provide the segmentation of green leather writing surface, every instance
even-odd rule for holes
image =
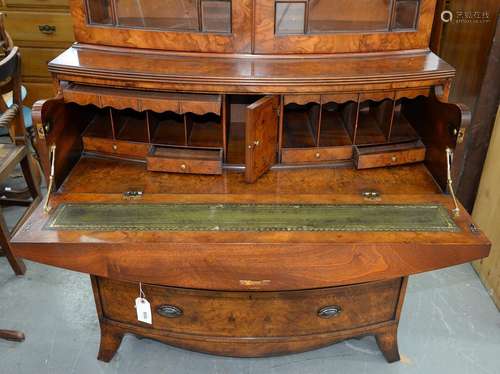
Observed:
[[[145,204],[141,203],[105,204],[70,204],[60,204],[45,228],[50,230],[131,231],[451,231],[460,231],[447,211],[442,205],[359,205],[287,204]]]

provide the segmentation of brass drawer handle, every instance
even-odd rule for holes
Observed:
[[[39,25],[38,27],[40,32],[44,33],[45,34],[52,34],[56,32],[56,27],[55,25],[51,25],[45,24],[43,25]]]
[[[327,319],[337,316],[341,313],[342,309],[341,307],[336,305],[331,305],[333,306],[327,306],[320,309],[319,309],[317,313],[318,317],[322,318]]]
[[[184,314],[183,313],[182,309],[172,305],[162,305],[157,308],[157,313],[162,316],[169,318],[176,318],[180,317]]]

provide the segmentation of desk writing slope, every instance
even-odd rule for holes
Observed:
[[[51,230],[140,231],[277,231],[361,231],[365,232],[376,231],[408,231],[453,232],[459,230],[447,211],[442,205],[370,205],[290,204],[286,205],[280,204],[61,204],[46,228]]]

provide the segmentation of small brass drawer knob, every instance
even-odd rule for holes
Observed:
[[[56,27],[55,25],[51,25],[45,24],[43,25],[39,25],[38,27],[40,32],[44,33],[45,34],[52,34],[56,32]]]
[[[396,162],[397,160],[397,156],[392,156],[391,159],[392,162]]]
[[[181,164],[180,168],[182,169],[180,170],[184,170],[183,171],[187,169],[187,165],[185,164]]]
[[[318,317],[322,318],[327,319],[337,316],[341,313],[342,309],[341,307],[336,305],[331,305],[333,306],[327,306],[320,309],[319,309],[317,313]]]
[[[180,308],[173,305],[162,305],[157,308],[157,313],[162,316],[164,317],[171,318],[177,318],[182,316],[184,312]]]
[[[113,151],[117,151],[118,147],[116,144],[113,144],[112,147]]]
[[[318,160],[321,156],[321,155],[318,151],[315,155],[315,156]]]
[[[260,141],[258,140],[253,141],[252,143],[248,145],[248,149],[251,149],[256,147],[260,145]]]

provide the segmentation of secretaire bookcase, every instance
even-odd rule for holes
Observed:
[[[256,357],[305,351],[355,336],[373,335],[388,362],[398,361],[397,328],[409,275],[453,265],[488,256],[489,242],[454,197],[453,184],[460,180],[470,115],[467,108],[447,101],[455,70],[428,49],[436,0],[70,0],[76,43],[48,64],[58,96],[37,102],[33,108],[37,150],[50,189],[46,198],[13,237],[15,254],[35,261],[90,274],[101,328],[100,360],[111,360],[126,332],[151,338],[188,349],[229,356]]]

